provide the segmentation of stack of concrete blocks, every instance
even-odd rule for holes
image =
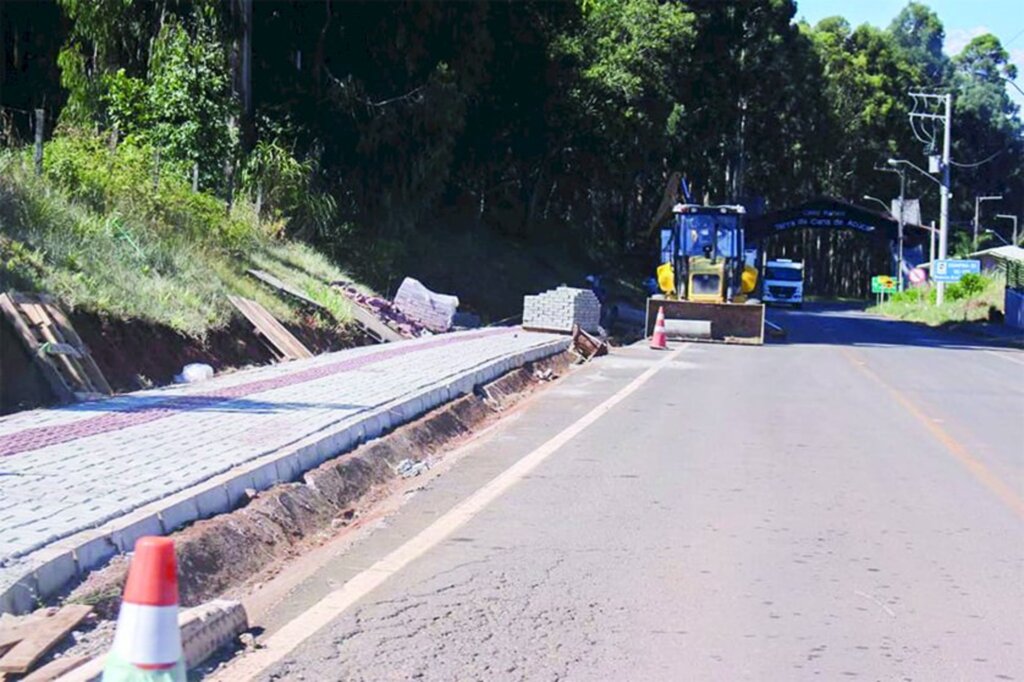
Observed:
[[[418,323],[432,332],[445,332],[451,329],[455,313],[459,304],[459,300],[457,296],[436,293],[430,290],[417,280],[407,277],[403,281],[394,299],[394,305],[408,318]]]
[[[540,294],[524,297],[523,320],[523,327],[529,329],[568,332],[572,331],[574,323],[584,330],[593,333],[598,332],[601,309],[599,300],[592,291],[562,286]]]

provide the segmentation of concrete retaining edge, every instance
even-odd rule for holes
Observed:
[[[544,340],[528,350],[503,356],[360,415],[356,418],[310,436],[285,448],[259,457],[179,493],[146,505],[100,528],[87,530],[54,543],[22,558],[25,576],[6,587],[0,597],[0,613],[25,614],[40,605],[42,601],[57,594],[74,580],[103,565],[119,553],[130,552],[138,538],[147,535],[165,535],[195,521],[230,511],[245,497],[247,489],[263,491],[278,483],[294,481],[320,464],[456,398],[471,393],[476,386],[487,383],[511,370],[565,351],[572,341],[566,339]]]

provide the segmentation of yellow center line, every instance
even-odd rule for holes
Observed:
[[[1011,487],[1006,484],[984,464],[972,455],[966,447],[962,444],[900,390],[891,385],[869,367],[860,355],[847,348],[839,348],[840,352],[859,371],[888,392],[896,402],[917,419],[946,449],[949,453],[979,481],[1020,517],[1024,519],[1024,502]]]

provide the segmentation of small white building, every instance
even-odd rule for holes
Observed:
[[[1005,245],[977,251],[967,257],[981,261],[981,268],[983,272],[993,271],[1006,272],[1007,263],[1024,263],[1024,248],[1018,246]]]
[[[972,253],[969,257],[980,260],[982,270],[1001,272],[1006,276],[1006,284],[1004,305],[1005,321],[1007,325],[1020,329],[1024,329],[1024,247],[1005,245]]]

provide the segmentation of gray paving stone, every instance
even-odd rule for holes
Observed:
[[[0,418],[0,444],[6,476],[0,477],[0,589],[14,586],[31,563],[21,560],[64,538],[77,543],[74,557],[80,570],[91,569],[132,544],[139,533],[161,533],[232,507],[249,486],[261,491],[283,480],[298,480],[304,471],[464,393],[520,364],[565,349],[565,337],[498,330],[451,334],[381,347],[359,348],[300,361],[234,373],[199,384],[144,391],[81,407],[33,411]],[[177,503],[116,531],[114,519],[188,489],[192,500]],[[203,488],[204,482],[262,457],[267,459],[250,472],[222,479],[230,483]],[[66,570],[66,558],[43,573],[43,589],[48,590]],[[62,441],[39,449],[33,435],[41,429],[52,429]],[[173,402],[196,396],[225,396],[195,409],[195,402]],[[113,416],[119,427],[113,430],[105,426]],[[153,419],[150,410],[159,405],[162,411]]]

